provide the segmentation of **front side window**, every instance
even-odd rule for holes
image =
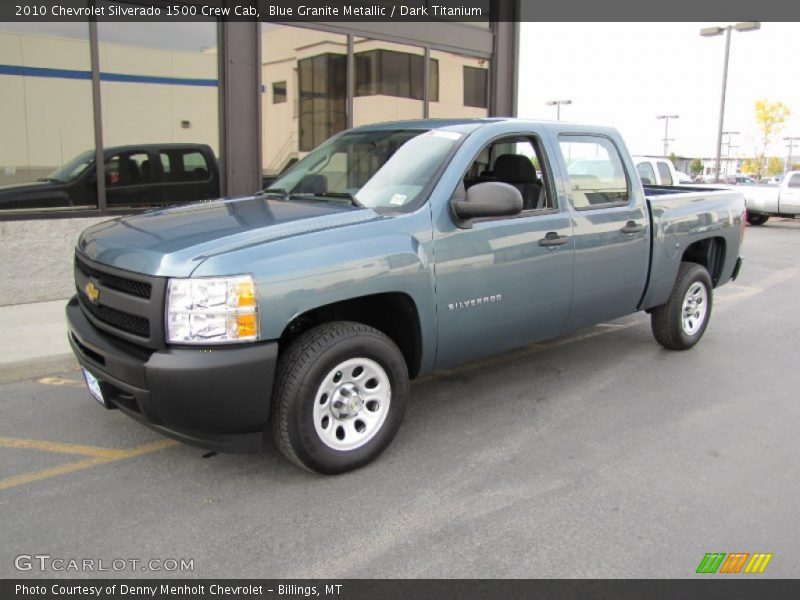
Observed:
[[[643,185],[655,185],[657,181],[654,170],[652,166],[649,162],[642,162],[636,166],[640,179]]]
[[[463,180],[465,190],[480,183],[491,182],[499,182],[511,185],[519,191],[523,200],[523,212],[553,209],[555,205],[549,193],[545,182],[544,155],[537,140],[524,137],[514,136],[494,141],[482,149],[473,161]]]
[[[559,145],[563,160],[567,167],[572,205],[578,210],[627,204],[629,197],[629,185],[618,150],[608,138],[597,136],[584,136],[562,135],[559,138]]]
[[[788,184],[787,184],[789,188],[800,188],[800,173],[796,173],[789,179]]]
[[[435,129],[427,131],[411,130],[355,131],[346,133],[329,140],[308,155],[283,176],[272,183],[271,188],[285,190],[290,199],[326,198],[332,199],[353,197],[358,204],[373,208],[400,208],[414,204],[434,180],[437,174],[463,135],[453,131]]]

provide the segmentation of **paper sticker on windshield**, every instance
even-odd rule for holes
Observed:
[[[407,196],[403,194],[394,194],[388,202],[392,205],[402,205],[406,202]]]
[[[462,134],[455,132],[451,131],[437,130],[430,130],[426,135],[434,137],[445,138],[445,139],[456,140],[460,139],[462,136]]]

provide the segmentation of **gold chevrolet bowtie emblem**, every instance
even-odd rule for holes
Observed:
[[[90,281],[85,286],[85,290],[86,294],[91,301],[95,302],[99,299],[100,291],[94,283]]]

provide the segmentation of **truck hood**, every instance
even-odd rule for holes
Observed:
[[[206,258],[275,240],[382,218],[375,211],[339,203],[308,200],[286,201],[260,196],[242,198],[231,198],[150,212],[115,219],[94,225],[83,232],[78,241],[78,250],[92,260],[122,269],[157,276],[187,277]]]

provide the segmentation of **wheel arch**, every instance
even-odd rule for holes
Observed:
[[[423,344],[420,317],[418,308],[412,297],[402,292],[384,292],[347,299],[316,307],[295,316],[285,327],[279,339],[279,353],[283,352],[297,337],[315,326],[334,321],[350,321],[364,324],[373,327],[386,335],[398,346],[406,362],[410,378],[414,378],[420,371],[422,362]]]
[[[721,237],[712,237],[697,241],[689,245],[684,251],[680,262],[690,262],[702,265],[708,271],[711,278],[713,287],[717,286],[721,279],[726,256],[727,248],[726,240]]]

